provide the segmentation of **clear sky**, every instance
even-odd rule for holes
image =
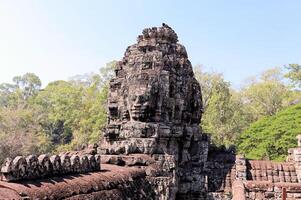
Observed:
[[[38,75],[45,86],[48,82],[60,79],[66,79],[74,75],[95,72],[106,63],[115,59],[121,59],[127,46],[134,43],[144,27],[160,26],[163,21],[171,26],[178,34],[180,42],[185,45],[192,64],[203,64],[206,70],[220,72],[224,74],[225,79],[237,86],[245,79],[250,76],[255,75],[269,68],[290,63],[301,63],[301,0],[222,0],[191,1],[163,0],[118,0],[97,1],[57,0],[0,0],[0,82],[9,82],[13,76],[21,75],[27,72],[32,72]]]

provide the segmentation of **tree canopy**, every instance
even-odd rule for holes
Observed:
[[[32,73],[14,77],[12,83],[4,83],[0,84],[0,163],[7,156],[26,155],[32,153],[36,154],[57,151],[76,149],[80,149],[84,145],[97,142],[101,136],[101,131],[106,121],[106,103],[108,88],[108,82],[112,74],[116,62],[111,62],[101,69],[98,74],[92,74],[81,77],[80,79],[74,78],[68,81],[64,81],[60,80],[49,83],[45,88],[41,89],[42,83],[38,76]]]
[[[296,136],[301,133],[301,104],[297,104],[289,107],[277,113],[276,115],[264,117],[254,123],[246,130],[240,135],[236,142],[239,152],[245,154],[247,158],[254,159],[284,160],[287,155],[288,148],[296,147],[297,143],[296,140]]]

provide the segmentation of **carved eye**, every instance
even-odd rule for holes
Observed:
[[[143,102],[145,102],[149,101],[150,97],[149,99],[149,95],[145,95],[144,97],[143,95]]]
[[[139,103],[142,103],[144,101],[144,97],[141,95],[139,95],[137,100],[138,100]]]
[[[148,101],[149,100],[149,96],[147,94],[145,95],[141,95],[137,98],[139,98],[138,101],[139,103],[143,103]]]
[[[152,65],[152,62],[146,62],[142,64],[142,69],[150,69]]]

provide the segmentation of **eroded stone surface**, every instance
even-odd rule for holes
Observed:
[[[146,178],[145,171],[142,169],[131,167],[119,167],[121,166],[103,164],[103,168],[102,171],[81,174],[79,175],[74,174],[64,175],[57,177],[50,177],[46,179],[32,180],[24,180],[18,183],[12,182],[4,182],[0,181],[0,199],[47,199],[51,200],[64,199],[76,200],[83,199],[92,199],[113,200],[117,199],[122,200],[126,199],[139,200],[143,199],[150,200],[156,199],[155,193]]]
[[[87,154],[79,155],[72,155],[71,157],[67,154],[56,155],[50,156],[45,154],[37,156],[31,155],[26,157],[18,156],[13,159],[7,158],[1,169],[1,180],[9,182],[9,181],[13,181],[30,180],[56,176],[61,175],[81,173],[99,171],[100,169],[100,155],[85,155]]]
[[[158,188],[157,195],[163,195],[161,199],[175,199],[176,193],[184,195],[190,193],[198,194],[202,192],[205,179],[203,171],[207,155],[208,139],[201,131],[199,125],[202,113],[201,91],[200,86],[194,77],[193,71],[184,46],[178,43],[177,34],[167,25],[144,29],[142,35],[138,36],[137,43],[128,47],[123,58],[117,65],[115,77],[111,80],[108,101],[108,122],[100,148],[101,154],[114,155],[147,154],[151,156],[162,170],[157,177],[149,177]]]

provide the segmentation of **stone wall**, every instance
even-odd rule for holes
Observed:
[[[235,155],[235,151],[232,149],[225,149],[213,147],[211,147],[208,155],[208,159],[206,163],[206,174],[208,182],[208,192],[223,192],[230,193],[231,191],[232,182],[235,178],[235,162],[236,158]]]
[[[261,181],[280,182],[285,182],[294,183],[298,182],[297,177],[296,170],[294,164],[295,163],[287,162],[271,162],[273,161],[249,160],[251,161],[247,161],[247,180]]]
[[[236,172],[238,168],[244,168],[246,174],[245,178],[241,178],[237,177],[233,187],[232,188],[233,199],[236,200],[245,199],[252,200],[271,199],[269,200],[284,199],[293,199],[291,200],[301,199],[301,186],[300,182],[301,172],[300,168],[301,164],[301,142],[301,138],[299,135],[297,138],[299,147],[288,150],[288,157],[286,162],[278,162],[259,160],[245,160],[244,162],[240,162],[240,167],[236,167]],[[243,159],[241,156],[239,160]]]
[[[301,184],[297,183],[282,183],[284,182],[273,183],[269,181],[237,181],[234,183],[233,192],[233,200],[267,200],[265,199],[274,200],[284,199],[289,200],[300,200],[301,198]]]

